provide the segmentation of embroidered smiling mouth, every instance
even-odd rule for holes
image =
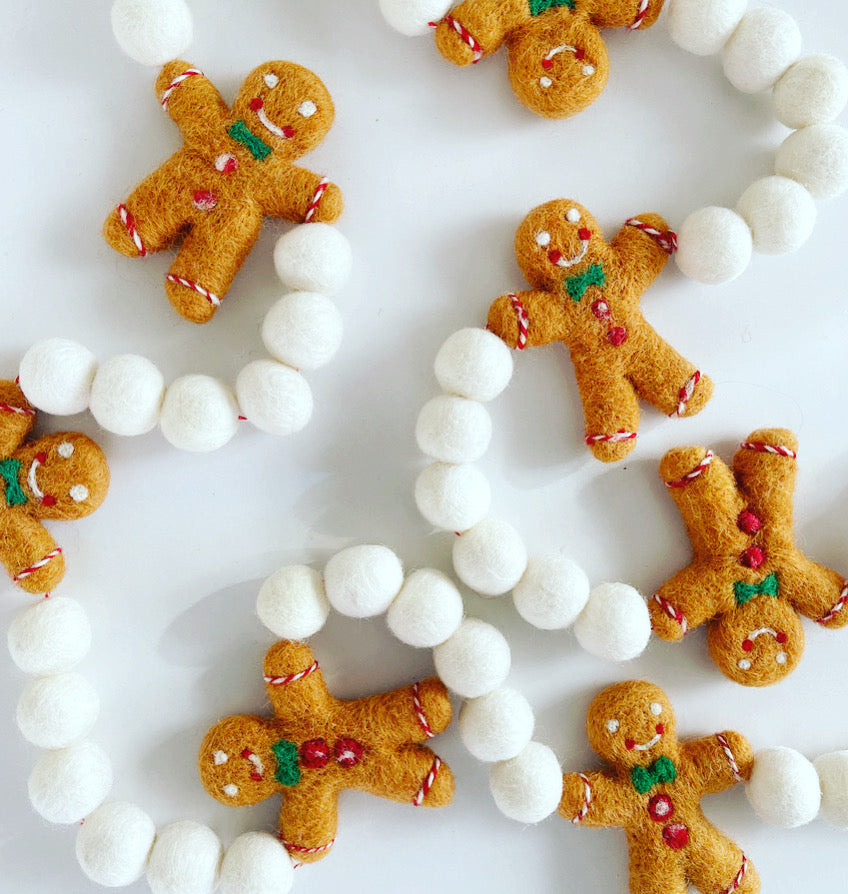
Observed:
[[[625,745],[628,750],[645,751],[649,751],[661,740],[664,730],[658,729],[656,735],[647,742],[640,744],[631,739],[626,740]]]
[[[272,134],[284,139],[292,139],[295,135],[295,129],[289,125],[280,127],[271,120],[264,111],[264,102],[259,96],[250,102],[250,107],[256,114],[261,124]]]
[[[559,250],[555,249],[548,253],[548,257],[551,262],[562,268],[568,268],[574,266],[584,259],[588,250],[589,244],[591,237],[591,231],[582,227],[579,232],[579,236],[581,240],[581,247],[575,255],[570,258],[564,258]]]
[[[46,455],[42,453],[38,453],[31,464],[27,476],[27,482],[34,496],[43,504],[47,506],[52,506],[56,502],[55,498],[49,495],[45,495],[40,489],[37,482],[37,471],[46,461]]]

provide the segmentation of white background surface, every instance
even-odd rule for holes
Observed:
[[[662,22],[646,33],[608,35],[612,74],[605,95],[588,111],[566,123],[539,120],[513,100],[502,55],[466,71],[443,62],[429,38],[405,39],[386,28],[374,0],[192,0],[197,31],[189,56],[231,101],[246,72],[267,59],[293,59],[318,71],[337,102],[337,126],[306,164],[342,185],[348,205],[341,226],[355,249],[356,275],[337,299],[347,326],[341,351],[329,366],[308,376],[317,407],[305,432],[280,441],[244,426],[226,448],[205,457],[176,452],[157,432],[129,441],[101,432],[89,417],[41,420],[43,431],[76,426],[99,439],[110,460],[114,484],[103,508],[82,523],[53,525],[70,567],[58,593],[80,598],[92,620],[96,645],[81,669],[99,690],[104,706],[93,736],[114,758],[113,798],[136,800],[160,825],[189,816],[209,823],[228,841],[241,830],[274,827],[277,803],[237,811],[214,802],[199,785],[194,758],[203,733],[222,715],[264,709],[261,658],[273,639],[254,616],[254,597],[263,578],[287,562],[323,562],[337,549],[355,542],[383,542],[397,550],[409,568],[430,564],[449,571],[450,534],[434,534],[418,516],[410,491],[422,463],[412,434],[418,409],[438,390],[431,369],[439,344],[460,326],[482,324],[493,297],[525,286],[512,254],[513,231],[530,207],[557,196],[573,196],[589,208],[611,236],[627,216],[656,209],[675,225],[702,203],[733,204],[749,181],[770,172],[774,150],[787,131],[771,120],[768,96],[742,97],[725,82],[717,59],[689,57],[670,42]],[[675,445],[704,442],[729,459],[737,442],[760,425],[787,425],[799,434],[801,446],[796,508],[798,541],[816,560],[846,571],[848,471],[844,404],[848,307],[844,261],[848,201],[821,202],[815,236],[794,256],[758,257],[740,280],[718,288],[688,283],[671,263],[642,301],[646,314],[662,335],[716,380],[716,395],[700,417],[671,422],[646,405],[638,449],[623,464],[602,467],[583,446],[581,409],[566,352],[556,347],[519,354],[512,387],[491,405],[496,437],[482,465],[494,484],[494,512],[514,521],[532,552],[563,550],[583,564],[593,582],[620,578],[649,593],[690,559],[682,524],[655,471],[662,452]],[[43,336],[81,339],[101,357],[128,351],[146,354],[171,378],[196,370],[232,381],[246,361],[262,356],[258,324],[280,291],[270,255],[282,223],[267,227],[213,323],[199,328],[175,316],[161,287],[169,256],[131,262],[110,250],[98,233],[108,210],[179,144],[177,129],[160,110],[151,89],[155,74],[124,57],[111,38],[106,1],[26,4],[6,0],[0,51],[4,171],[0,222],[2,375],[13,378],[24,349]],[[456,801],[444,811],[421,811],[355,793],[343,795],[338,844],[324,863],[297,871],[295,890],[553,892],[626,892],[626,843],[620,831],[578,831],[556,817],[526,829],[500,816],[489,797],[486,768],[467,757],[454,728],[434,743],[458,776]],[[569,633],[535,632],[517,616],[509,598],[487,602],[467,594],[467,612],[498,624],[513,645],[512,683],[524,689],[538,713],[537,737],[553,746],[568,771],[596,766],[582,727],[586,705],[603,684],[628,677],[650,678],[668,688],[684,737],[738,728],[757,746],[787,744],[811,756],[848,746],[845,661],[848,633],[806,626],[808,654],[788,681],[762,692],[725,681],[709,660],[702,630],[678,645],[653,642],[644,657],[622,668],[590,658]],[[63,894],[95,890],[76,868],[74,829],[48,826],[29,807],[25,782],[39,752],[20,738],[12,716],[26,679],[6,657],[0,675],[0,891]],[[765,827],[738,788],[705,801],[706,812],[755,861],[767,892],[844,892],[847,838],[820,820],[796,832]],[[391,639],[382,619],[358,623],[336,617],[313,642],[334,693],[350,697],[400,685],[433,671],[429,651],[413,652]],[[845,54],[848,14],[844,3],[781,1],[800,23],[806,50]],[[3,629],[32,599],[7,585],[1,609]]]

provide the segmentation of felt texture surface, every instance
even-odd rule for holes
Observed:
[[[261,65],[247,76],[231,110],[200,70],[178,59],[165,65],[156,82],[156,97],[183,133],[184,146],[138,186],[108,217],[103,227],[107,243],[126,256],[135,257],[166,249],[182,239],[182,244],[166,280],[165,290],[174,308],[185,318],[200,324],[211,319],[258,236],[265,216],[298,221],[333,222],[342,212],[342,196],[338,187],[330,183],[321,194],[322,177],[295,166],[293,161],[318,146],[333,123],[334,109],[329,92],[315,74],[291,62],[273,61]]]
[[[641,681],[627,681],[606,688],[592,700],[585,720],[590,746],[610,766],[596,772],[565,774],[558,814],[575,825],[590,827],[619,826],[625,830],[630,851],[630,891],[634,894],[685,894],[689,883],[704,894],[755,894],[761,889],[757,872],[739,848],[705,818],[699,802],[705,794],[720,792],[750,777],[754,757],[748,741],[739,733],[727,731],[696,740],[678,742],[673,709],[665,693],[655,685]]]
[[[606,462],[621,460],[634,449],[639,422],[638,394],[669,416],[690,416],[700,411],[712,395],[713,382],[665,342],[644,319],[639,306],[641,295],[665,266],[674,240],[664,220],[653,213],[631,219],[608,244],[598,224],[585,208],[572,200],[558,199],[532,209],[519,228],[514,241],[518,262],[533,290],[501,296],[490,307],[487,327],[512,347],[524,348],[560,341],[568,346],[578,382],[586,424],[586,442],[597,459]]]
[[[754,431],[735,454],[732,469],[703,447],[678,448],[668,452],[660,463],[660,473],[684,520],[693,550],[693,562],[661,586],[649,604],[655,633],[665,640],[678,640],[693,628],[708,622],[708,647],[715,663],[731,680],[750,686],[765,686],[781,680],[797,666],[805,647],[799,613],[826,627],[840,627],[848,623],[848,586],[841,575],[808,559],[794,544],[792,515],[798,441],[787,429],[765,429]]]
[[[45,593],[63,578],[65,568],[63,554],[41,522],[46,519],[75,520],[91,514],[102,504],[108,490],[109,468],[102,451],[90,438],[78,433],[58,433],[27,442],[37,414],[14,381],[0,381],[0,484],[4,489],[0,509],[0,559],[15,583],[29,593]]]
[[[455,785],[450,768],[421,743],[449,726],[452,710],[444,684],[434,678],[395,690],[351,701],[337,700],[329,693],[311,650],[301,642],[281,641],[271,647],[264,660],[267,691],[275,715],[270,719],[247,714],[225,718],[207,733],[199,753],[199,771],[205,789],[219,801],[232,806],[255,804],[277,793],[284,797],[280,817],[280,839],[297,862],[314,862],[326,856],[335,840],[337,823],[337,798],[342,789],[359,789],[397,802],[436,807],[450,803]]]

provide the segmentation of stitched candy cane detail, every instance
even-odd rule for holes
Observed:
[[[176,88],[184,81],[190,77],[197,75],[203,76],[203,72],[199,69],[189,68],[175,78],[162,94],[161,105],[163,110],[167,111],[168,100]]]
[[[582,780],[584,788],[583,801],[584,802],[577,814],[569,821],[576,825],[580,823],[584,820],[588,813],[592,799],[592,792],[591,785],[586,775],[582,773],[578,773],[579,778]]]

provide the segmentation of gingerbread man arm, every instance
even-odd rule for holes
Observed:
[[[848,582],[837,572],[797,555],[794,560],[786,563],[779,574],[780,592],[799,613],[825,627],[838,628],[848,625]]]
[[[720,792],[750,778],[753,762],[753,751],[747,739],[740,734],[732,731],[725,731],[702,739],[682,743],[681,747],[682,759],[681,764],[690,763],[698,781],[706,794]]]
[[[15,583],[28,593],[46,593],[62,580],[65,570],[65,565],[61,550],[40,522],[22,511],[9,510],[0,514],[0,559]]]
[[[304,779],[298,786],[284,790],[279,820],[280,838],[296,863],[310,863],[319,861],[328,855],[336,838],[338,814],[336,789],[317,779],[310,780]]]
[[[598,27],[627,27],[631,30],[647,29],[657,21],[663,7],[663,0],[648,0],[647,4],[643,4],[643,0],[591,0],[587,5],[590,9],[590,21]]]
[[[678,641],[689,632],[722,612],[729,610],[733,605],[733,589],[728,585],[726,573],[721,569],[704,565],[696,566],[692,565],[678,572],[661,586],[649,602],[652,630],[658,637],[667,641]]]
[[[272,646],[266,654],[264,662],[264,676],[267,692],[275,714],[283,719],[288,715],[297,717],[318,715],[330,711],[335,701],[328,691],[314,654],[305,644],[283,640]]]
[[[398,802],[415,806],[440,807],[450,803],[454,795],[455,781],[451,770],[431,749],[417,745],[409,745],[395,749],[381,749],[376,761],[369,764],[367,772],[361,778],[360,788],[374,795]]]
[[[20,387],[16,382],[4,380],[0,382],[0,458],[10,456],[22,443],[31,430],[35,421],[36,411],[26,399]]]
[[[214,86],[197,67],[181,60],[175,60],[164,66],[156,81],[155,87],[156,95],[162,107],[170,116],[183,134],[187,143],[207,145],[211,139],[218,139],[222,130],[228,126],[231,120],[230,110]]]
[[[306,221],[332,223],[339,218],[343,210],[343,198],[340,188],[332,183],[326,183],[325,179],[305,169],[288,165],[276,175],[258,179],[256,185],[256,198],[266,215],[285,219],[298,223]]]
[[[570,328],[570,321],[561,303],[552,294],[542,291],[525,291],[502,296],[495,300],[489,310],[487,328],[500,337],[509,347],[520,349],[548,344],[566,338]]]
[[[603,772],[589,773],[569,773],[563,775],[563,792],[557,811],[561,817],[578,826],[595,827],[627,826],[632,813],[632,808],[620,784]]]
[[[508,32],[531,20],[530,3],[526,0],[467,0],[454,8],[438,25],[435,37],[437,48],[446,59],[460,66],[471,64],[495,52],[501,45]]]
[[[628,220],[610,244],[610,248],[620,270],[629,283],[629,288],[623,290],[637,303],[644,292],[666,265],[672,250],[671,236],[668,225],[664,219],[657,214],[647,213]]]

